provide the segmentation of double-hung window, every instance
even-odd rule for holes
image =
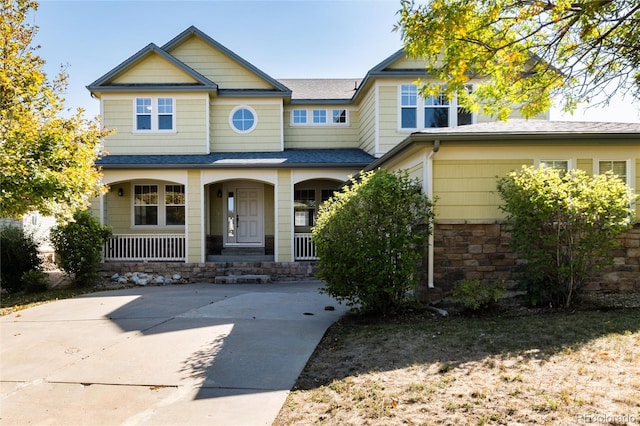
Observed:
[[[627,181],[627,162],[624,160],[609,160],[605,161],[598,161],[599,171],[599,175],[610,171],[617,176],[626,183]]]
[[[401,86],[401,127],[404,129],[410,129],[417,128],[417,114],[418,110],[417,105],[418,100],[417,91],[417,86],[412,84]]]
[[[175,130],[175,107],[173,98],[162,98],[142,97],[135,99],[135,131],[140,132],[154,132],[171,131]]]
[[[424,98],[418,94],[418,86],[414,84],[404,84],[400,86],[399,125],[400,129],[415,130],[439,127],[451,127],[472,124],[473,118],[471,113],[458,105],[456,98],[449,100],[446,95],[442,92],[435,96],[431,96]],[[471,86],[467,86],[467,90],[471,91]]]
[[[309,227],[314,225],[315,219],[315,207],[316,209],[315,193],[315,189],[300,189],[294,191],[294,225],[300,227]]]
[[[185,226],[185,190],[184,185],[176,185],[136,184],[134,187],[134,195],[133,199],[134,211],[134,216],[133,220],[135,226],[153,226],[157,227],[170,226]]]

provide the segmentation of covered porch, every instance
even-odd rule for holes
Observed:
[[[228,171],[224,180],[206,178],[207,172],[202,172],[197,180],[204,183],[201,187],[191,188],[188,174],[163,175],[163,179],[152,173],[110,183],[110,191],[102,197],[98,207],[102,223],[111,227],[114,233],[104,246],[104,262],[281,262],[314,261],[317,257],[311,234],[320,204],[331,196],[343,183],[342,179],[324,177],[308,179],[310,173],[289,173],[288,185],[279,184],[278,173],[273,173],[273,179],[252,179],[230,178]],[[203,215],[192,219],[191,212],[199,212]],[[198,243],[202,244],[198,255]],[[194,227],[199,221],[202,226]]]

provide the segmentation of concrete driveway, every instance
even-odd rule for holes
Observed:
[[[221,285],[197,284],[136,288],[96,293],[39,306],[0,318],[1,335],[0,364],[1,393],[0,424],[117,425],[268,425],[272,423],[301,371],[328,327],[348,310],[317,290],[323,283],[316,281],[290,283]],[[325,310],[330,305],[336,310]]]

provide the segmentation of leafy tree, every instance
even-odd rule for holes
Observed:
[[[597,96],[603,95],[606,103],[614,93],[631,94],[640,99],[640,0],[428,0],[417,6],[412,0],[402,0],[399,21],[395,28],[401,32],[406,50],[412,56],[425,58],[429,65],[426,72],[447,85],[444,89],[449,96],[458,95],[460,103],[469,109],[506,119],[515,105],[521,106],[524,117],[531,117],[550,109],[552,96],[563,95],[563,109],[572,112],[580,101],[588,103]],[[424,94],[435,94],[440,91],[439,84],[430,82],[423,89]],[[470,95],[464,85],[474,82],[474,92]]]
[[[55,250],[60,267],[67,275],[71,276],[75,285],[89,285],[97,279],[102,255],[102,248],[105,242],[111,235],[111,228],[101,225],[89,211],[83,210],[75,213],[72,221],[59,225],[51,231],[51,240]]]
[[[0,217],[20,217],[30,211],[36,210],[45,215],[53,215],[68,219],[76,209],[86,207],[90,198],[100,194],[104,189],[101,183],[101,174],[94,164],[101,154],[101,140],[108,132],[100,129],[99,122],[84,119],[82,108],[69,118],[62,117],[64,100],[62,95],[66,87],[66,74],[63,69],[51,82],[43,71],[44,60],[35,53],[40,46],[31,46],[37,27],[26,24],[25,20],[30,12],[37,10],[38,2],[26,0],[3,0],[0,18],[0,140]]]
[[[396,312],[401,306],[408,291],[418,283],[417,267],[424,254],[425,242],[430,232],[433,215],[432,204],[426,195],[421,192],[420,185],[409,178],[406,172],[392,173],[384,169],[361,174],[321,206],[316,225],[312,230],[318,256],[319,277],[326,281],[325,292],[342,301],[357,311],[373,312],[384,315]]]
[[[512,227],[512,244],[519,256],[527,261],[524,279],[530,299],[533,304],[545,304],[550,302],[559,305],[569,306],[574,295],[578,293],[596,270],[612,261],[610,250],[617,242],[616,238],[630,228],[635,221],[635,213],[631,206],[637,196],[616,176],[609,172],[591,177],[581,170],[564,171],[548,168],[536,168],[528,166],[499,179],[497,188],[505,203],[503,208]]]

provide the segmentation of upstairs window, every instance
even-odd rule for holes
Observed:
[[[238,106],[231,111],[229,118],[229,122],[233,130],[238,133],[242,134],[249,133],[254,130],[257,124],[257,114],[253,108],[246,106]]]
[[[417,101],[418,103],[417,89],[416,85],[410,84],[412,85],[401,85],[401,127],[404,129],[410,129],[417,128]]]
[[[135,130],[139,132],[148,132],[171,131],[175,130],[174,98],[152,98],[135,98]]]
[[[302,125],[313,126],[347,126],[349,123],[349,114],[347,109],[337,109],[315,109],[311,110],[303,109],[294,109],[291,113],[291,125],[296,126]]]
[[[457,105],[457,99],[449,100],[443,92],[438,95],[424,98],[418,94],[418,86],[414,84],[405,84],[400,86],[399,125],[400,129],[415,130],[439,127],[451,127],[472,124],[473,120],[472,114],[468,111]],[[467,86],[469,91],[471,91],[471,86]]]
[[[307,124],[307,110],[299,109],[295,109],[297,110],[293,110],[292,119],[292,123],[295,124]]]
[[[313,123],[316,124],[326,124],[327,122],[327,111],[325,110],[313,110]]]
[[[335,124],[343,124],[347,122],[347,114],[345,109],[334,109],[332,112],[332,123]]]

